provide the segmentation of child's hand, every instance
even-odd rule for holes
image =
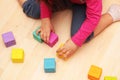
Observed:
[[[41,26],[39,30],[37,31],[37,35],[39,32],[41,37],[45,42],[49,43],[49,39],[50,33],[52,30],[54,33],[54,29],[52,24],[51,23],[50,19],[49,18],[45,18],[41,20]]]
[[[76,52],[79,47],[73,43],[74,42],[70,39],[68,40],[67,40],[63,47],[62,47],[56,51],[58,52],[56,53],[59,53],[59,55],[64,57],[65,59],[70,57],[70,56]]]

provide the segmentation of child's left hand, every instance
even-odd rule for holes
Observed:
[[[74,43],[73,42],[70,38],[69,40],[67,40],[63,47],[59,48],[57,51],[58,54],[59,52],[59,55],[64,57],[65,59],[70,57],[70,56],[76,52],[79,47]]]

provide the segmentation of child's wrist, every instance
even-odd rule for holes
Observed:
[[[50,18],[44,18],[40,20],[43,22],[50,22]]]

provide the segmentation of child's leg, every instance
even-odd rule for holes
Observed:
[[[26,0],[18,0],[18,2],[20,5],[21,7],[23,5]]]
[[[71,36],[73,36],[79,29],[84,21],[86,17],[86,5],[84,4],[85,5],[80,5],[74,4],[73,7],[73,13],[72,18],[71,31]],[[94,33],[92,33],[86,40],[86,42],[90,40],[93,36]]]
[[[94,38],[96,36],[106,28],[111,24],[113,23],[113,21],[112,16],[108,13],[106,13],[102,15],[100,20],[95,30],[94,31]]]
[[[120,19],[120,5],[113,5],[109,8],[108,13],[103,14],[101,18],[99,24],[98,22],[98,26],[96,28],[94,32],[94,36],[96,36],[106,28],[111,24],[116,21],[119,21]]]
[[[72,11],[73,13],[72,18],[71,31],[71,35],[72,37],[75,33],[76,35],[76,33],[79,29],[84,21],[86,17],[86,5],[85,4],[81,5],[74,4],[72,8],[73,8]],[[57,50],[57,52],[60,54],[58,55],[62,55],[64,58],[68,58],[69,57],[76,52],[79,47],[70,39],[68,39],[65,43],[63,47]],[[87,41],[91,40],[90,39],[93,35],[93,33],[85,40]]]
[[[114,22],[112,21],[116,21],[120,20],[120,6],[114,7],[116,6],[111,6],[111,7],[108,12],[109,13],[105,13],[107,14],[102,15],[101,19],[96,29],[95,30],[94,34],[95,36],[105,29],[106,27],[112,23]],[[84,21],[85,17],[84,13],[85,15],[85,7],[81,7],[76,5],[73,10],[73,18],[71,31],[71,35],[73,36],[79,28],[83,21]],[[73,43],[71,39],[70,39],[67,41],[66,42],[63,47],[57,50],[58,53],[59,51],[59,55],[63,55],[66,59],[67,58],[73,54],[75,53],[75,52],[78,48],[78,46],[77,46]],[[75,12],[76,10],[76,14]],[[81,14],[81,18],[80,16]]]
[[[19,4],[22,6],[23,10],[23,11],[27,16],[32,18],[39,19],[40,17],[40,4],[37,3],[36,0],[26,0],[28,1],[22,0],[18,0]]]

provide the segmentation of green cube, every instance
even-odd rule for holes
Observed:
[[[40,32],[37,36],[36,32],[40,27],[37,28],[37,29],[33,31],[33,35],[34,39],[41,43],[43,42],[43,41],[40,36]]]
[[[110,76],[106,76],[105,75],[104,80],[117,80],[117,77]]]

